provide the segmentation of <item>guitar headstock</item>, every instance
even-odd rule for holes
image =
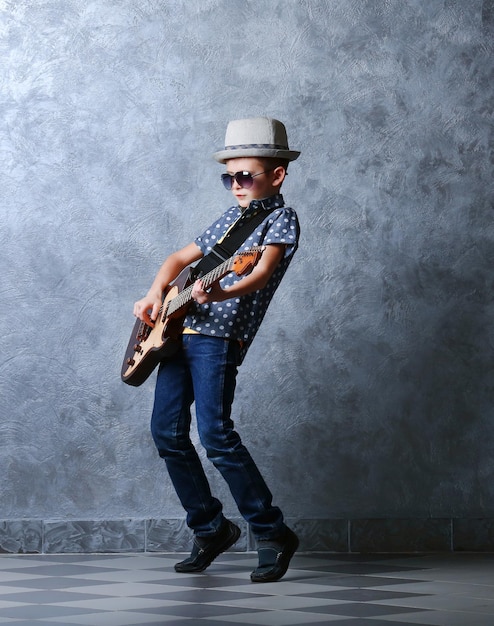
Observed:
[[[240,252],[234,257],[232,270],[239,276],[243,275],[253,269],[258,262],[266,246],[255,246],[247,250]]]

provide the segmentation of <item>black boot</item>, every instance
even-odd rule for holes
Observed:
[[[287,527],[284,535],[273,540],[262,540],[258,541],[258,547],[259,565],[251,574],[251,578],[252,582],[270,582],[279,580],[284,576],[289,566],[290,561],[298,547],[299,543],[297,535]]]
[[[241,533],[240,529],[230,521],[225,519],[219,531],[213,535],[208,537],[195,537],[191,554],[187,559],[175,564],[175,572],[184,573],[202,572],[222,553],[235,544],[239,538]]]

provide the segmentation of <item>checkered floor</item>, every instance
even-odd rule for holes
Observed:
[[[182,557],[171,554],[65,555],[0,555],[0,625],[30,626],[37,623],[55,626],[153,626],[194,624],[224,626],[256,625],[279,626],[314,624],[388,626],[420,625],[441,626],[494,626],[494,555],[453,554],[413,556],[375,556],[308,554],[297,554],[286,577],[278,583],[251,584],[249,575],[256,562],[256,554],[230,552],[219,557],[204,573],[197,575],[179,575],[174,572],[173,564]]]

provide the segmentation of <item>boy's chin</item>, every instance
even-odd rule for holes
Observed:
[[[239,206],[243,208],[247,208],[249,204],[249,200],[245,198],[241,197],[237,197],[237,202]]]

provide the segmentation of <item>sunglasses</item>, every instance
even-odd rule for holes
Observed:
[[[241,188],[248,189],[252,188],[254,181],[253,179],[258,176],[269,172],[274,170],[267,170],[256,174],[252,174],[247,171],[242,171],[231,174],[225,173],[221,175],[221,179],[226,190],[232,190],[233,181],[234,179]]]

